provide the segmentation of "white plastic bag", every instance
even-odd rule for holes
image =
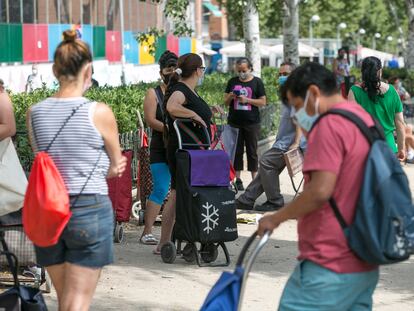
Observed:
[[[16,211],[22,208],[24,199],[25,192],[27,187],[27,179],[19,160],[11,138],[6,138],[0,142],[0,216]]]

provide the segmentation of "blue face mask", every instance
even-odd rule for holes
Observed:
[[[278,79],[280,87],[281,86],[283,86],[287,80],[288,78],[288,76],[280,76]]]
[[[306,111],[306,108],[308,103],[309,95],[309,89],[306,94],[306,97],[304,103],[304,107],[300,108],[295,114],[295,117],[299,126],[308,133],[310,131],[315,121],[318,119],[319,115],[318,108],[319,110],[319,99],[316,100],[315,105],[315,113],[313,116],[309,116]]]

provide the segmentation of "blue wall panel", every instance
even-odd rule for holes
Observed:
[[[133,34],[131,31],[125,31],[124,34],[124,52],[126,60],[126,62],[136,64],[140,63],[139,62],[139,52],[138,43]]]
[[[82,40],[86,42],[89,46],[90,50],[93,51],[93,27],[94,26],[85,24],[81,26]]]
[[[62,34],[65,30],[70,29],[71,29],[72,25],[68,24],[49,24],[48,27],[48,58],[50,62],[51,60],[52,62],[54,53],[57,47],[62,40]]]
[[[191,53],[192,49],[192,45],[191,38],[179,38],[179,54],[180,56],[187,53]]]

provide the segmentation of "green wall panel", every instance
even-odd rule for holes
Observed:
[[[166,36],[162,36],[158,38],[156,44],[155,58],[156,62],[158,62],[160,57],[166,51],[167,47],[167,41]]]
[[[93,29],[93,55],[94,59],[105,58],[106,54],[105,55],[106,43],[106,30],[104,26],[94,26]]]
[[[22,62],[23,58],[22,37],[22,24],[0,24],[0,36],[3,40],[0,40],[0,62]]]

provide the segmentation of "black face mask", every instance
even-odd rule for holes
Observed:
[[[167,85],[169,82],[170,78],[172,74],[162,74],[162,76],[161,74],[162,80],[164,83],[165,84]]]
[[[340,59],[344,59],[344,55],[340,55],[342,54],[338,55],[339,60]]]

